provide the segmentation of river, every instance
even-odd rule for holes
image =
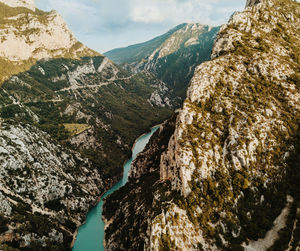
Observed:
[[[103,195],[99,203],[93,208],[89,212],[86,219],[86,223],[79,228],[77,238],[74,245],[72,251],[104,251],[103,243],[104,237],[104,223],[102,217],[103,199],[117,190],[121,187],[125,185],[128,180],[128,175],[131,165],[132,161],[136,158],[137,154],[143,151],[150,138],[153,134],[160,126],[157,126],[152,128],[150,133],[145,134],[138,138],[133,148],[132,152],[132,156],[130,160],[128,160],[124,166],[124,174],[122,180],[121,180]]]

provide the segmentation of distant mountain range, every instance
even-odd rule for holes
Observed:
[[[209,60],[213,46],[215,40],[220,27],[212,27],[205,25],[195,23],[189,24],[185,23],[175,27],[166,33],[149,41],[124,48],[114,49],[103,54],[125,68],[134,72],[146,70],[152,73],[158,78],[166,83],[168,87],[174,90],[176,94],[182,98],[184,98],[186,94],[186,89],[197,65],[205,61]]]

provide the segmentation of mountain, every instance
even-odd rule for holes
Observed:
[[[1,0],[0,5],[0,60],[3,64],[0,68],[1,85],[0,92],[0,250],[69,250],[78,228],[84,221],[88,211],[95,204],[103,193],[121,178],[123,171],[122,165],[131,156],[131,147],[138,136],[170,116],[174,107],[178,105],[177,97],[166,85],[149,72],[143,71],[133,74],[122,69],[107,58],[79,43],[72,34],[61,17],[54,11],[46,13],[35,8],[31,1],[13,0]]]
[[[295,250],[299,250],[299,207],[300,195],[299,184],[300,180],[299,163],[300,152],[299,115],[300,105],[299,50],[300,4],[289,0],[249,0],[244,11],[235,13],[227,24],[222,26],[213,48],[211,61],[200,64],[196,69],[187,92],[187,97],[176,118],[164,123],[151,140],[143,153],[139,155],[132,168],[129,179],[129,183],[106,199],[104,206],[104,215],[106,223],[105,241],[107,250]]]
[[[103,54],[115,62],[120,64],[125,68],[137,72],[142,70],[146,70],[152,73],[158,78],[167,84],[168,87],[175,91],[176,94],[182,98],[184,98],[188,84],[194,72],[195,67],[201,63],[210,59],[210,56],[214,41],[219,30],[219,27],[212,27],[195,23],[196,24],[190,24],[184,23],[172,29],[168,32],[147,42],[130,46],[126,48],[115,49]]]
[[[0,84],[10,76],[29,69],[38,60],[44,58],[55,58],[60,57],[78,59],[82,56],[96,56],[100,54],[88,48],[76,40],[72,32],[70,31],[62,17],[56,11],[44,12],[35,8],[33,1],[15,0],[0,0]]]

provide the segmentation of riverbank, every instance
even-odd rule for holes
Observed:
[[[151,126],[150,133],[145,133],[138,137],[133,145],[132,150],[132,157],[125,163],[123,171],[123,175],[122,179],[113,186],[102,195],[100,200],[98,204],[93,208],[89,212],[86,218],[86,222],[78,228],[78,233],[73,243],[73,251],[83,251],[81,250],[97,251],[104,250],[103,242],[104,238],[104,233],[105,223],[102,218],[102,211],[104,199],[108,196],[117,190],[121,187],[125,185],[128,179],[128,175],[132,161],[137,157],[138,153],[142,151],[148,142],[153,133],[160,127],[160,124],[152,127]]]
[[[98,207],[97,206],[103,198],[104,195],[117,184],[122,181],[122,180],[124,176],[124,169],[123,167],[123,171],[119,180],[114,180],[107,189],[105,189],[103,193],[98,197],[92,205],[88,212],[88,213],[96,207]],[[145,136],[150,133],[155,128],[157,128],[161,126],[161,124],[157,124],[149,128],[149,130],[145,133],[142,134],[138,137],[135,140],[132,147],[131,148],[131,157],[124,161],[123,166],[124,167],[129,160],[132,159],[132,158],[134,154],[134,150],[139,139]],[[81,227],[86,224],[86,217],[83,223],[78,227],[77,228],[73,234],[71,243],[70,247],[72,250],[74,246],[77,239],[78,232]]]

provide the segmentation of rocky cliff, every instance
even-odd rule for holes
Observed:
[[[141,223],[133,222],[135,228],[140,230],[138,235],[129,236],[124,240],[119,233],[107,236],[108,249],[113,250],[125,244],[129,247],[138,243],[145,250],[286,250],[294,250],[299,244],[299,237],[295,237],[295,232],[300,231],[296,218],[296,210],[299,200],[299,112],[300,105],[299,48],[300,7],[298,2],[286,0],[262,0],[260,1],[248,1],[244,11],[235,13],[226,25],[222,26],[212,52],[212,60],[197,67],[187,92],[187,97],[178,115],[174,133],[170,138],[167,150],[162,153],[159,164],[154,164],[160,171],[160,178],[152,182],[152,189],[158,191],[148,204],[150,211]],[[138,170],[143,170],[127,185],[138,194],[142,192],[140,181],[148,176],[148,165],[140,161]],[[132,225],[121,222],[118,210],[114,213],[109,213],[111,220],[107,232],[114,226],[125,229],[132,229]],[[135,218],[134,214],[144,200],[129,201],[125,196],[120,203],[125,203],[134,208],[124,214],[121,218]],[[149,185],[147,192],[137,198],[145,198],[150,190]],[[105,207],[110,208],[110,197]]]
[[[76,39],[61,16],[56,11],[44,12],[36,9],[33,1],[13,0],[1,0],[0,5],[0,81],[1,83],[10,76],[28,69],[38,60],[44,58],[66,57],[67,58],[79,58],[82,56],[95,56],[100,54],[79,43]]]
[[[166,149],[170,136],[174,133],[176,116],[175,115],[170,119],[162,124],[152,137],[146,147],[144,152],[138,155],[131,168],[129,176],[129,182],[106,199],[103,210],[103,215],[104,219],[107,223],[105,231],[105,244],[106,250],[143,250],[150,242],[149,233],[147,228],[152,219],[160,213],[162,199],[170,198],[169,191],[170,187],[165,184],[160,184],[159,179],[159,166],[161,153]]]
[[[130,46],[126,48],[117,49],[104,53],[107,56],[124,67],[135,72],[143,70],[146,70],[152,73],[158,78],[167,84],[168,87],[175,91],[176,94],[182,98],[185,97],[187,86],[193,75],[196,66],[205,61],[209,60],[214,41],[219,30],[219,27],[212,27],[196,23],[184,23],[172,29],[168,32],[147,42]]]
[[[68,249],[77,225],[83,221],[88,210],[92,204],[96,203],[97,196],[105,190],[99,171],[89,160],[84,158],[78,153],[66,149],[52,140],[50,136],[35,127],[24,124],[3,122],[1,126],[0,137],[0,219],[1,223],[0,234],[0,248],[5,248],[5,243],[15,247],[29,247],[33,250],[38,247],[47,250],[51,246],[60,250]]]

